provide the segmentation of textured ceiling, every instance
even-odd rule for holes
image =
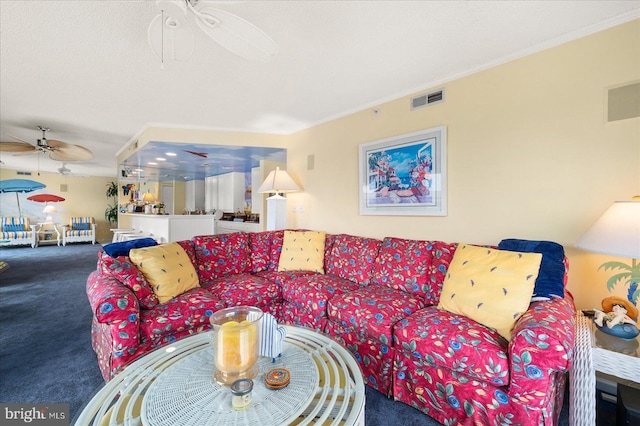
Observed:
[[[268,1],[216,2],[216,7],[243,17],[263,30],[279,45],[280,51],[269,63],[249,61],[229,52],[195,30],[195,51],[189,61],[162,65],[147,44],[147,27],[157,12],[155,1],[0,1],[0,140],[11,141],[9,134],[33,142],[42,135],[34,128],[40,124],[53,129],[47,137],[89,147],[96,156],[91,162],[66,164],[75,173],[109,176],[117,174],[115,153],[148,123],[286,134],[407,94],[413,93],[470,73],[639,17],[640,1]],[[55,172],[62,164],[41,156],[37,166],[37,155],[17,156],[1,152],[2,167]]]

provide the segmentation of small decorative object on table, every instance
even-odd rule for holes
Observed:
[[[281,356],[283,342],[287,332],[286,327],[278,325],[277,321],[273,315],[268,313],[264,313],[262,319],[261,332],[260,351],[259,349],[260,356],[271,357],[273,362],[275,362],[276,358]]]
[[[617,296],[611,296],[602,300],[602,306],[603,310],[595,310],[593,319],[598,329],[607,334],[628,340],[633,339],[640,333],[636,325],[638,314],[638,310],[632,303],[621,297]]]
[[[287,386],[290,382],[291,376],[290,371],[285,368],[275,368],[268,371],[265,375],[265,383],[268,388],[276,390],[281,389]]]
[[[250,379],[240,379],[231,384],[232,401],[232,405],[233,409],[238,411],[243,410],[250,406],[251,402],[251,394],[253,387],[253,381]]]

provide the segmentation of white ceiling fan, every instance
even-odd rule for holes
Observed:
[[[48,154],[50,159],[58,161],[85,161],[93,159],[93,153],[83,146],[71,144],[61,141],[46,138],[46,134],[50,129],[41,125],[36,128],[42,132],[42,138],[37,140],[36,146],[30,143],[14,136],[8,135],[18,142],[0,142],[0,151],[8,152],[12,152],[16,155],[20,155],[36,153],[43,153]]]
[[[209,37],[226,49],[239,56],[248,59],[266,62],[278,53],[279,49],[277,45],[268,35],[251,23],[246,20],[228,12],[212,7],[206,1],[196,0],[159,0],[155,3],[160,12],[151,22],[148,29],[148,41],[155,54],[160,57],[163,64],[165,60],[170,59],[178,61],[185,61],[189,59],[195,47],[195,39],[192,29],[194,19],[197,26]]]

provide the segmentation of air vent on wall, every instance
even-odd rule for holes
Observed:
[[[640,117],[640,81],[627,85],[614,88],[608,89],[607,120],[610,122],[632,118]]]
[[[411,110],[413,110],[444,101],[444,88],[436,91],[427,93],[422,95],[414,96],[416,97],[411,98]]]

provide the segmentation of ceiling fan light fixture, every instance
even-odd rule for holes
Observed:
[[[148,28],[148,42],[153,52],[161,59],[163,64],[167,59],[175,61],[188,61],[191,57],[195,48],[195,39],[192,30],[184,23],[185,17],[180,18],[175,16],[167,15],[163,9],[152,21]]]

